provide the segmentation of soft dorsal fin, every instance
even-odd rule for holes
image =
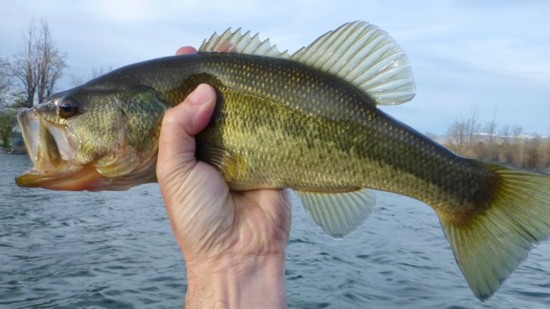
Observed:
[[[240,28],[232,32],[231,28],[230,28],[220,35],[216,33],[213,34],[210,39],[204,41],[199,49],[200,52],[209,52],[236,53],[281,58],[288,58],[289,56],[288,51],[282,52],[278,51],[276,45],[271,45],[269,39],[262,41],[259,38],[259,34],[251,35],[250,30],[243,34],[242,34]]]
[[[375,196],[373,191],[364,188],[364,190],[344,193],[326,193],[297,191],[304,207],[308,213],[321,228],[325,232],[329,235],[335,238],[341,238],[348,234],[364,222],[373,210],[375,202]]]
[[[387,33],[373,25],[359,21],[345,24],[333,31],[328,32],[306,47],[299,50],[289,58],[323,71],[329,72],[353,84],[370,95],[377,104],[388,105],[405,103],[413,98],[415,93],[414,82],[408,59],[402,50]]]

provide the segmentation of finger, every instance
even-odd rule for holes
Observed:
[[[179,48],[176,53],[176,55],[180,55],[191,54],[197,53],[197,50],[193,47],[189,46],[186,46]]]
[[[184,102],[166,112],[162,124],[159,140],[159,149],[157,169],[157,174],[160,183],[163,177],[176,171],[180,171],[185,174],[193,167],[196,162],[195,155],[195,143],[194,136],[201,132],[208,124],[216,103],[216,94],[214,89],[210,86],[206,84],[201,84],[186,98]]]

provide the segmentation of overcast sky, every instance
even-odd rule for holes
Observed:
[[[368,21],[387,31],[403,48],[411,61],[417,87],[417,95],[411,102],[398,106],[383,108],[386,112],[424,133],[428,131],[443,134],[451,123],[477,108],[482,123],[495,119],[499,127],[520,126],[527,132],[550,135],[550,1],[543,0],[523,1],[504,0],[408,1],[344,1],[314,0],[310,1],[240,0],[209,1],[199,0],[150,1],[142,0],[39,1],[35,0],[17,1],[0,0],[0,56],[9,57],[22,50],[22,37],[32,18],[46,19],[59,49],[67,53],[68,69],[65,75],[85,79],[91,75],[92,70],[110,67],[114,68],[135,62],[172,54],[182,45],[197,46],[215,31],[223,31],[229,27],[238,27],[260,33],[262,39],[268,38],[282,50],[294,51],[312,41],[323,33],[349,21],[362,20]],[[70,78],[65,78],[59,89],[73,86]]]

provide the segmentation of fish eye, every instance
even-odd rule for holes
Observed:
[[[61,118],[66,119],[78,114],[80,105],[79,101],[76,98],[72,97],[64,97],[61,101],[58,106],[58,114]]]

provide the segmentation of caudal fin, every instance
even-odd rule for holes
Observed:
[[[456,260],[473,292],[479,299],[484,300],[488,298],[499,288],[502,283],[527,255],[533,245],[547,238],[550,234],[550,175],[520,170],[516,170],[494,164],[488,164],[488,169],[499,175],[498,187],[491,203],[485,210],[465,223],[457,225],[443,215],[439,214],[440,221],[447,238],[451,245]]]

